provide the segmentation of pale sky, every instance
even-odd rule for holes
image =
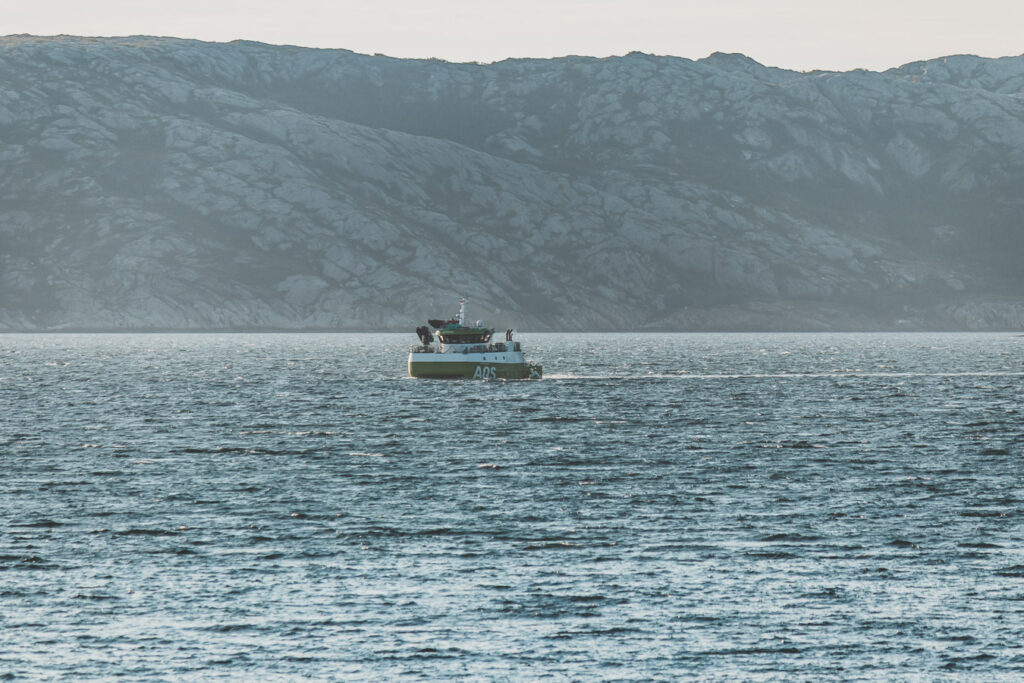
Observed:
[[[963,53],[992,57],[1024,54],[1024,0],[532,0],[373,0],[365,2],[341,0],[0,0],[0,35],[26,33],[41,35],[69,34],[90,36],[163,35],[224,42],[239,39],[386,54],[397,57],[434,57],[455,61],[495,61],[510,57],[555,57],[569,54],[607,56],[635,51],[700,59],[714,51],[741,52],[765,64],[798,70],[867,68],[881,70],[916,60]]]

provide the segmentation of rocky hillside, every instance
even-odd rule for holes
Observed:
[[[110,39],[0,37],[0,329],[411,329],[426,317],[450,315],[460,294],[470,298],[470,316],[525,329],[1022,329],[1024,320],[1024,58],[951,57],[916,63],[886,72],[793,72],[766,67],[740,55],[716,54],[700,61],[638,54],[606,59],[572,57],[475,65],[246,43],[217,44],[147,37]]]

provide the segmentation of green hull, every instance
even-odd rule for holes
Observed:
[[[458,379],[522,379],[541,378],[541,367],[524,363],[455,362],[409,361],[408,367],[410,376],[419,378]]]

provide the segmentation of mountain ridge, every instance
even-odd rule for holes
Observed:
[[[1020,97],[1024,58],[939,58],[880,72],[795,72],[762,65],[745,56],[716,53],[698,61],[633,53],[615,58],[572,57],[471,64],[360,55],[351,51],[145,37],[102,39],[8,37],[0,39],[0,306],[0,329],[401,329],[447,310],[464,294],[483,318],[536,330],[925,329],[1021,329],[1024,325],[1020,181],[1024,180],[1024,102]]]

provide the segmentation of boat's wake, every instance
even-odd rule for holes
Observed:
[[[566,373],[558,374],[545,374],[545,379],[556,380],[626,380],[649,379],[702,380],[727,379],[818,379],[841,378],[918,378],[965,377],[1024,377],[1024,372],[1014,371],[937,372],[866,372],[851,370],[850,371],[769,373],[689,373],[682,371],[675,373],[653,373],[629,375],[613,375],[605,374],[599,375]]]

